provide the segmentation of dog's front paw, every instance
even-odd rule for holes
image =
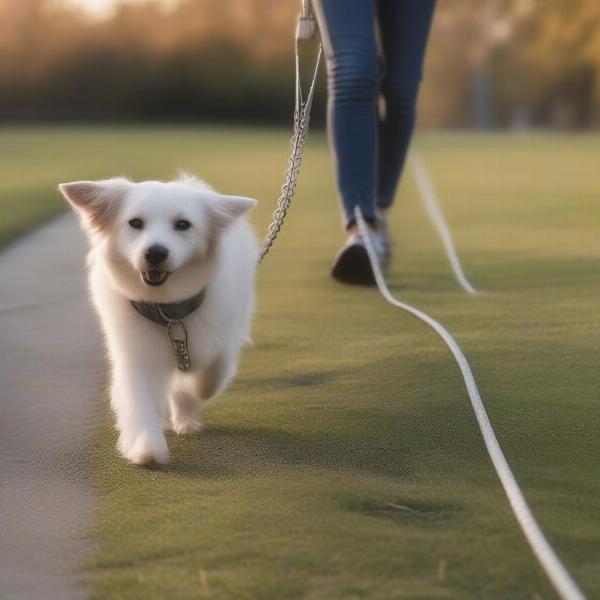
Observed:
[[[203,423],[197,418],[188,417],[184,418],[173,419],[172,424],[172,430],[177,434],[189,434],[197,432],[202,431],[203,427]]]
[[[166,441],[164,435],[153,435],[146,432],[137,435],[129,444],[122,434],[119,440],[119,449],[125,458],[134,464],[140,465],[161,464],[166,464],[169,459],[169,453]]]

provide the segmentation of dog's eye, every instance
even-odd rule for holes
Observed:
[[[185,219],[181,219],[176,222],[174,226],[176,230],[180,231],[184,231],[189,229],[191,227],[191,223]]]
[[[138,229],[138,230],[143,228],[143,222],[141,219],[137,218],[132,218],[134,219],[129,220],[128,224],[134,229]]]

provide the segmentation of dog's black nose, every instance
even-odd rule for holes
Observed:
[[[149,264],[154,266],[158,265],[162,263],[167,259],[169,252],[167,248],[159,244],[155,244],[146,249],[145,253],[145,257]]]

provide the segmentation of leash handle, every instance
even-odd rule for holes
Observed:
[[[316,35],[317,29],[316,21],[312,12],[309,0],[303,0],[302,5],[302,11],[298,18],[296,33],[296,42],[313,39]]]
[[[312,17],[312,11],[311,7],[310,0],[302,0],[302,15],[304,18],[308,18]]]

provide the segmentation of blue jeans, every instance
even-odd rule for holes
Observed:
[[[392,204],[414,127],[416,102],[429,30],[436,0],[313,0],[326,58],[328,79],[328,135],[335,158],[336,178],[347,227],[354,225],[354,208],[358,205],[367,221],[375,222],[375,207],[387,208]]]

